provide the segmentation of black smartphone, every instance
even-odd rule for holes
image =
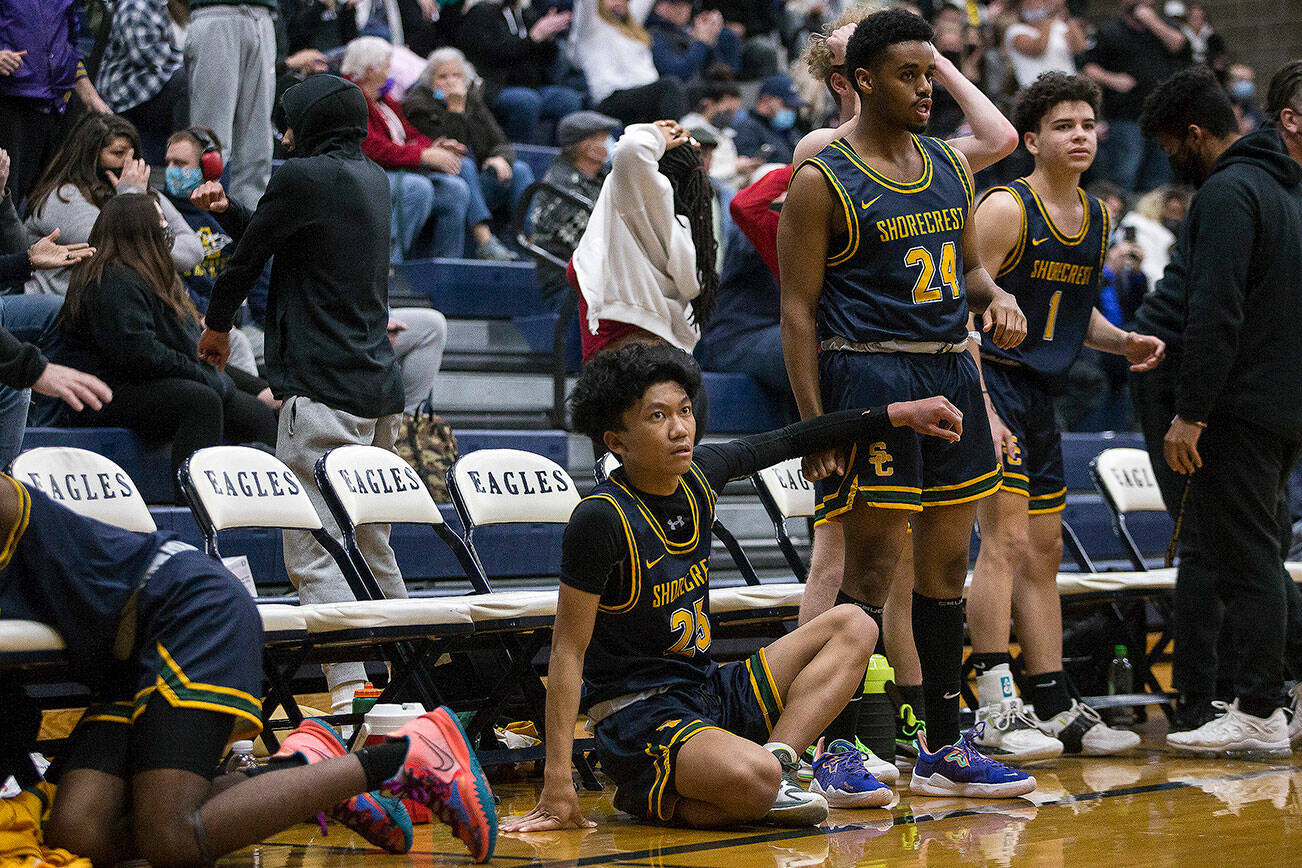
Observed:
[[[1137,238],[1137,232],[1136,227],[1132,225],[1122,227],[1122,239],[1127,242],[1136,242]]]

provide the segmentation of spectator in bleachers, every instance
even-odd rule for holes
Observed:
[[[172,131],[188,125],[189,99],[183,52],[176,38],[176,23],[169,12],[173,7],[165,0],[120,0],[114,4],[109,39],[97,76],[98,91],[112,110],[132,121],[140,133],[142,144],[141,156],[154,166],[163,163],[166,139]]]
[[[799,134],[795,129],[796,113],[805,103],[799,94],[791,78],[783,73],[767,78],[761,86],[754,107],[734,122],[735,144],[739,156],[765,163],[791,163]]]
[[[1160,278],[1170,258],[1171,250],[1176,240],[1176,233],[1183,220],[1191,199],[1191,191],[1186,187],[1170,185],[1154,190],[1142,197],[1118,224],[1117,233],[1120,237],[1129,230],[1133,230],[1133,241],[1137,242],[1142,251],[1142,269],[1149,286],[1154,286]]]
[[[166,221],[154,193],[135,193],[116,196],[106,203],[89,236],[97,254],[75,268],[60,319],[65,340],[64,358],[74,366],[100,376],[114,391],[114,400],[100,410],[85,410],[70,417],[74,425],[119,426],[134,430],[147,443],[172,442],[171,460],[173,477],[183,461],[197,449],[224,443],[275,443],[277,402],[265,382],[231,366],[224,372],[196,358],[201,319],[173,266],[165,238]]]
[[[583,358],[585,362],[598,351],[636,342],[667,342],[690,352],[698,342],[701,328],[711,315],[717,291],[716,248],[712,215],[714,196],[695,144],[675,120],[630,126],[614,148],[611,173],[598,197],[594,212],[573,256],[566,276],[580,293],[579,314]]]
[[[351,443],[392,449],[404,404],[401,376],[388,335],[386,228],[390,221],[389,187],[384,172],[364,155],[361,144],[367,133],[368,103],[360,88],[340,77],[320,73],[287,91],[281,100],[292,157],[277,171],[214,288],[199,346],[200,357],[222,368],[228,359],[231,320],[269,259],[273,258],[267,316],[267,370],[274,395],[286,403],[277,437],[277,456],[296,473],[330,533],[339,534],[314,480],[314,466],[326,450]],[[283,532],[284,562],[303,604],[353,599],[349,586],[329,554],[305,531]],[[358,543],[386,597],[406,597],[406,589],[388,541],[388,526],[359,527]],[[333,712],[344,711],[367,677],[361,663],[324,666]]]
[[[643,25],[654,0],[576,0],[571,45],[572,59],[583,71],[598,111],[616,118],[626,125],[649,123],[658,118],[681,118],[687,109],[683,85],[676,77],[662,77],[656,68],[652,54],[652,37]]]
[[[711,177],[717,183],[733,185],[738,184],[737,153],[732,125],[742,107],[741,93],[737,85],[728,80],[708,80],[690,90],[693,110],[680,120],[685,128],[694,129],[700,127],[707,129],[718,141],[710,168]]]
[[[1114,181],[1127,190],[1147,191],[1166,183],[1170,176],[1169,163],[1155,142],[1142,136],[1139,126],[1139,115],[1145,97],[1161,82],[1183,65],[1189,42],[1179,29],[1170,25],[1144,0],[1121,0],[1118,16],[1099,27],[1094,44],[1086,54],[1082,71],[1101,85],[1104,94],[1103,117],[1109,126],[1103,144]]]
[[[652,55],[656,68],[662,76],[673,76],[686,83],[704,77],[706,71],[712,64],[723,64],[735,74],[740,70],[741,46],[736,34],[724,28],[722,15],[716,10],[695,11],[693,0],[657,0],[645,24],[652,37]]]
[[[79,2],[75,0],[13,0],[5,3],[0,20],[0,145],[9,155],[11,162],[9,188],[20,205],[57,150],[69,118],[67,110],[73,91],[89,112],[107,113],[111,110],[96,91],[83,66],[74,41],[79,29]]]
[[[534,243],[566,262],[570,260],[587,226],[590,215],[610,168],[608,163],[613,144],[613,135],[621,126],[617,120],[593,111],[580,111],[565,117],[558,126],[557,137],[562,150],[543,177],[543,181],[590,203],[588,207],[543,189],[536,194],[530,212]],[[570,290],[564,271],[546,262],[539,262],[537,275],[544,302],[548,310],[559,312]]]
[[[484,98],[502,124],[510,140],[519,143],[546,144],[553,140],[549,127],[563,117],[583,108],[583,96],[572,88],[556,83],[555,70],[562,61],[559,42],[571,24],[571,13],[546,2],[530,5],[518,0],[467,0],[458,43],[485,81]]]
[[[1042,72],[1057,71],[1069,74],[1077,73],[1074,56],[1087,50],[1087,38],[1083,22],[1072,14],[1064,0],[1022,0],[1017,5],[1018,21],[1007,28],[1004,34],[1004,48],[1011,60],[1018,87],[1028,87]]]
[[[1194,64],[1205,64],[1218,72],[1224,69],[1228,55],[1224,38],[1214,30],[1208,19],[1205,7],[1199,3],[1189,3],[1182,16],[1179,6],[1185,6],[1180,0],[1168,0],[1164,8],[1168,17],[1174,20],[1188,41],[1190,49],[1190,58]]]
[[[1265,117],[1256,104],[1255,70],[1247,64],[1236,63],[1229,66],[1226,71],[1225,86],[1238,122],[1240,134],[1245,135],[1252,132],[1265,123]]]
[[[406,93],[402,105],[409,123],[431,140],[448,139],[464,144],[468,150],[463,166],[463,178],[469,184],[477,184],[489,211],[513,210],[523,191],[535,180],[529,164],[520,160],[491,112],[484,103],[478,85],[472,86],[474,70],[468,67],[464,54],[456,48],[444,47],[432,53],[417,85]]]
[[[428,220],[433,220],[433,240],[428,255],[459,258],[464,255],[468,229],[476,246],[477,259],[511,260],[516,257],[493,235],[489,223],[491,217],[478,182],[478,170],[466,156],[466,145],[446,139],[435,141],[421,134],[405,117],[401,104],[387,93],[392,45],[379,37],[360,37],[348,45],[341,67],[341,75],[357,84],[365,97],[369,111],[368,130],[361,150],[388,173],[392,198],[391,255],[395,260],[410,253],[414,242]]]
[[[703,5],[707,9],[718,10],[723,16],[726,28],[733,32],[742,43],[742,61],[739,76],[742,80],[751,81],[765,78],[778,72],[777,37],[775,31],[776,19],[782,4],[769,0],[705,0]]]
[[[34,240],[60,228],[63,243],[86,242],[103,206],[116,195],[149,190],[150,167],[140,158],[140,136],[128,120],[112,114],[89,114],[80,119],[28,197],[26,227],[29,239]],[[174,268],[183,272],[194,268],[204,256],[198,237],[172,205],[164,200],[162,207],[168,223],[168,242]],[[25,292],[63,295],[67,290],[71,268],[37,272],[26,285]]]
[[[188,0],[191,11],[184,52],[190,97],[190,123],[215,131],[220,140],[230,144],[230,192],[242,201],[255,202],[261,197],[270,176],[273,153],[271,115],[274,102],[276,46],[273,19],[277,0]]]

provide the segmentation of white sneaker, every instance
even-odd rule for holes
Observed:
[[[1237,698],[1233,703],[1213,702],[1214,706],[1225,711],[1210,722],[1195,730],[1168,734],[1167,743],[1172,748],[1203,756],[1241,756],[1271,758],[1287,758],[1291,756],[1288,727],[1283,708],[1276,708],[1268,718],[1262,718],[1239,711]]]
[[[1036,722],[1025,712],[1021,700],[1015,697],[1001,701],[998,705],[979,708],[976,713],[977,726],[973,730],[973,744],[984,756],[1006,763],[1028,762],[1053,758],[1063,754],[1064,743],[1040,730]]]
[[[1105,724],[1097,711],[1078,700],[1073,700],[1071,707],[1046,721],[1034,717],[1040,731],[1060,741],[1066,754],[1081,754],[1087,756],[1106,756],[1124,752],[1139,746],[1140,735],[1127,730],[1111,728]]]
[[[1289,711],[1288,734],[1290,745],[1295,750],[1302,746],[1302,680],[1291,689],[1292,699]]]
[[[799,761],[794,749],[778,742],[765,745],[778,759],[782,767],[782,778],[774,804],[763,820],[769,824],[787,827],[804,827],[817,825],[827,819],[829,808],[827,801],[822,795],[810,792],[801,787],[797,779]]]

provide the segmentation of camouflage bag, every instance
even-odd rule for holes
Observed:
[[[394,451],[410,465],[422,477],[435,503],[450,503],[451,499],[446,484],[446,472],[458,457],[457,441],[450,425],[433,411],[428,401],[420,403],[415,413],[403,415],[395,440]]]

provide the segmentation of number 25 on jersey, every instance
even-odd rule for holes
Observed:
[[[711,633],[708,614],[703,609],[705,597],[694,602],[694,611],[684,608],[673,611],[670,621],[671,630],[678,634],[676,643],[668,649],[668,653],[691,657],[698,651],[703,653],[708,651],[711,643]]]

